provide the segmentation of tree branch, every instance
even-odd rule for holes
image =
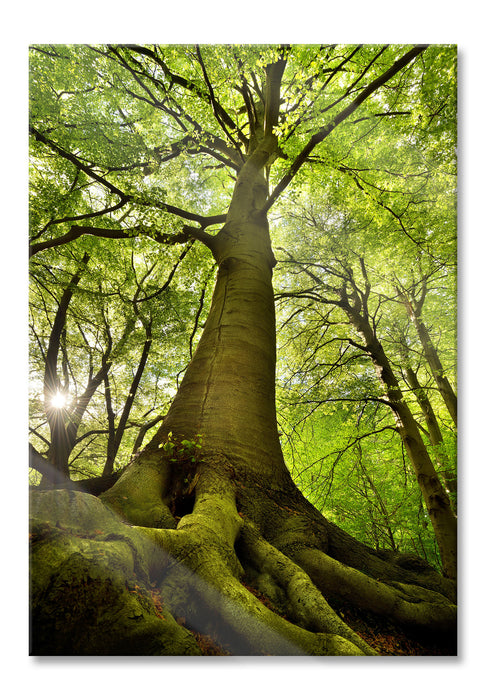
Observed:
[[[67,311],[75,289],[79,282],[89,260],[90,256],[85,252],[79,268],[72,277],[63,293],[57,309],[49,340],[45,361],[44,382],[44,399],[46,406],[46,412],[48,416],[50,425],[52,420],[51,413],[47,408],[49,399],[53,394],[59,383],[57,368],[57,364],[61,340],[62,331],[65,325]]]
[[[204,229],[185,225],[181,233],[171,235],[154,233],[144,226],[129,227],[122,229],[113,229],[101,227],[91,227],[74,225],[67,234],[54,239],[37,243],[31,245],[29,251],[29,258],[44,250],[60,246],[73,241],[84,235],[92,235],[100,238],[115,239],[131,239],[139,235],[148,235],[157,242],[169,245],[186,242],[191,238],[201,242],[211,249],[214,242],[214,237],[204,231]],[[207,217],[201,217],[194,215],[194,219],[201,220],[203,227],[218,223],[224,223],[226,215]]]
[[[314,134],[293,162],[289,170],[276,186],[263,208],[261,213],[266,213],[295,176],[315,147],[323,141],[337,126],[349,116],[372,94],[392,78],[397,73],[421,53],[425,50],[426,46],[416,46],[398,60],[386,71],[367,86],[349,105],[336,115],[334,119],[324,126],[321,130]]]
[[[59,155],[72,163],[90,177],[100,183],[112,193],[118,196],[123,200],[127,201],[126,195],[114,185],[103,177],[99,175],[90,167],[77,158],[74,154],[70,153],[40,132],[34,127],[30,125],[29,130],[36,140],[48,146],[48,147]]]
[[[215,97],[214,91],[207,72],[201,53],[199,45],[196,45],[196,49],[197,57],[203,73],[204,80],[208,89],[209,97],[209,101],[215,117],[228,138],[233,144],[240,155],[241,156],[239,145],[237,141],[233,137],[226,127],[225,120],[230,122],[236,129],[236,124],[230,119],[225,111],[217,101]]]
[[[264,133],[265,137],[271,136],[274,128],[278,123],[280,107],[280,92],[281,82],[286,65],[286,59],[282,57],[276,62],[266,66],[265,104],[264,123]]]

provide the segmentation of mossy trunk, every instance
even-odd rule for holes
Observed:
[[[238,178],[225,225],[210,243],[218,268],[217,278],[210,309],[201,338],[178,391],[160,428],[145,449],[105,497],[105,502],[125,512],[147,510],[147,488],[139,489],[140,477],[146,482],[149,471],[153,482],[150,498],[154,507],[162,492],[164,505],[170,509],[179,485],[181,461],[186,472],[183,479],[194,479],[194,460],[223,455],[230,465],[233,477],[238,480],[258,479],[270,488],[288,483],[290,477],[284,461],[278,435],[275,405],[276,336],[272,271],[275,261],[271,247],[267,217],[259,212],[269,194],[263,168],[277,142],[272,138],[265,138],[243,167]],[[136,520],[141,524],[157,524],[159,516],[166,522],[167,512],[162,517],[159,506],[151,511],[157,520]],[[194,454],[190,454],[190,444],[194,444]],[[185,459],[176,461],[178,453]],[[187,448],[184,456],[182,446]]]

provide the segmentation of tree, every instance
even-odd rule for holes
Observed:
[[[310,190],[302,207],[286,212],[288,233],[283,236],[286,248],[280,247],[280,272],[276,287],[285,340],[281,345],[281,363],[287,391],[279,398],[291,429],[293,473],[309,498],[322,509],[332,509],[350,522],[349,490],[358,489],[368,503],[370,496],[363,473],[373,473],[389,496],[389,508],[395,516],[407,513],[388,542],[402,542],[406,522],[423,522],[423,528],[413,529],[406,545],[435,561],[434,542],[425,543],[423,536],[430,521],[423,519],[423,505],[418,498],[410,512],[411,499],[394,493],[388,482],[392,473],[388,464],[401,462],[400,448],[391,436],[395,430],[403,436],[401,451],[413,452],[412,464],[419,468],[423,457],[441,492],[438,476],[443,480],[446,510],[456,495],[454,427],[443,408],[420,341],[403,305],[397,285],[413,290],[426,281],[428,291],[425,316],[442,322],[434,334],[449,368],[454,361],[451,351],[455,338],[455,260],[450,248],[434,243],[449,236],[449,230],[439,231],[433,245],[403,233],[413,229],[413,220],[428,222],[426,211],[433,201],[444,216],[446,208],[427,174],[428,186],[412,187],[400,187],[398,204],[387,192],[386,215],[381,201],[363,209],[358,205],[364,189],[360,186],[357,204],[343,208],[343,196],[328,187],[325,205]],[[380,504],[381,495],[372,489],[375,519],[371,524],[361,515],[353,515],[353,532],[376,542],[378,529],[384,535],[391,521]],[[316,430],[307,430],[305,443],[294,428],[310,419],[327,435],[316,440]],[[407,491],[407,459],[402,470],[392,469]],[[389,236],[397,228],[395,216],[388,209],[404,208],[396,237]],[[375,372],[370,375],[370,360],[388,381],[379,385]],[[302,454],[310,452],[308,445],[314,446],[307,462],[316,465],[318,474],[302,461]],[[395,412],[396,425],[389,425],[388,407]],[[455,530],[455,518],[448,515],[452,534]],[[346,472],[347,491],[338,472]],[[395,408],[394,389],[400,397],[400,406]],[[299,233],[298,244],[293,239],[297,229]],[[413,440],[405,425],[415,433]],[[369,464],[363,471],[363,458]],[[332,434],[339,429],[337,440]]]
[[[421,317],[422,310],[426,296],[427,288],[427,280],[423,278],[419,298],[408,296],[404,290],[400,290],[399,293],[407,312],[415,327],[424,351],[424,355],[428,363],[439,391],[454,423],[457,427],[457,397],[444,371],[443,367],[426,326]]]
[[[360,256],[358,262],[361,275],[361,282],[357,281],[352,266],[341,259],[331,260],[331,265],[325,268],[326,276],[331,278],[331,282],[327,282],[310,270],[304,270],[314,283],[312,294],[315,299],[326,305],[333,305],[344,311],[359,340],[349,339],[349,343],[368,356],[372,362],[385,393],[385,401],[393,413],[398,431],[411,462],[431,520],[439,547],[443,568],[450,578],[455,578],[457,565],[457,525],[447,492],[439,478],[432,460],[423,441],[418,425],[403,394],[396,374],[379,338],[376,320],[378,309],[370,309],[369,300],[372,287],[364,259]]]
[[[455,635],[454,582],[415,557],[373,551],[325,519],[296,488],[283,458],[275,409],[276,336],[272,271],[275,266],[268,216],[284,192],[298,184],[315,153],[325,158],[327,140],[366,119],[387,132],[386,122],[411,111],[414,99],[431,112],[449,87],[441,81],[440,95],[430,94],[431,74],[451,75],[454,51],[444,47],[380,47],[352,46],[188,47],[130,46],[33,47],[31,128],[33,157],[49,161],[60,190],[63,172],[70,173],[70,191],[51,194],[52,215],[32,244],[38,256],[65,245],[83,247],[86,236],[111,244],[135,238],[170,245],[192,240],[209,251],[218,269],[211,304],[199,342],[162,424],[109,490],[98,498],[68,491],[35,491],[32,503],[32,577],[33,654],[198,654],[207,649],[239,654],[375,654],[374,648],[335,612],[344,604],[386,618],[415,631]]]
[[[147,252],[142,257],[133,250],[119,250],[116,261],[106,255],[102,261],[97,257],[97,269],[86,267],[90,254],[84,253],[80,270],[65,280],[61,266],[77,265],[77,261],[63,255],[48,271],[38,259],[32,258],[31,312],[33,381],[31,406],[32,466],[41,472],[44,484],[93,474],[93,485],[113,483],[113,469],[121,467],[117,456],[121,450],[122,465],[138,450],[145,435],[163,416],[153,416],[158,384],[156,352],[151,357],[151,387],[142,379],[155,335],[159,352],[164,349],[159,330],[152,331],[153,325],[162,326],[173,343],[178,334],[177,322],[167,320],[168,291],[174,276],[190,251],[190,244],[184,246],[175,260],[151,259]],[[108,478],[100,482],[91,462],[105,453],[103,475]],[[39,450],[47,457],[49,466],[38,458]],[[142,292],[141,282],[150,277],[150,282]],[[135,427],[138,431],[129,444],[129,435]],[[143,402],[137,400],[140,389],[144,392]],[[185,302],[180,297],[177,304],[182,308]],[[42,388],[37,378],[41,373],[43,377]],[[110,271],[109,283],[105,276],[107,267]],[[82,488],[89,488],[84,479]],[[178,292],[171,289],[174,299]]]

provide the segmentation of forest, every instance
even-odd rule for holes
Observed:
[[[455,45],[295,44],[162,45],[36,44],[29,48],[29,338],[30,654],[37,656],[445,656],[456,655],[457,601],[456,173],[457,53]]]

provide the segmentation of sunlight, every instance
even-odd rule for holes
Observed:
[[[65,407],[67,402],[67,396],[59,391],[52,397],[51,401],[51,405],[52,407],[57,409],[61,409]]]

